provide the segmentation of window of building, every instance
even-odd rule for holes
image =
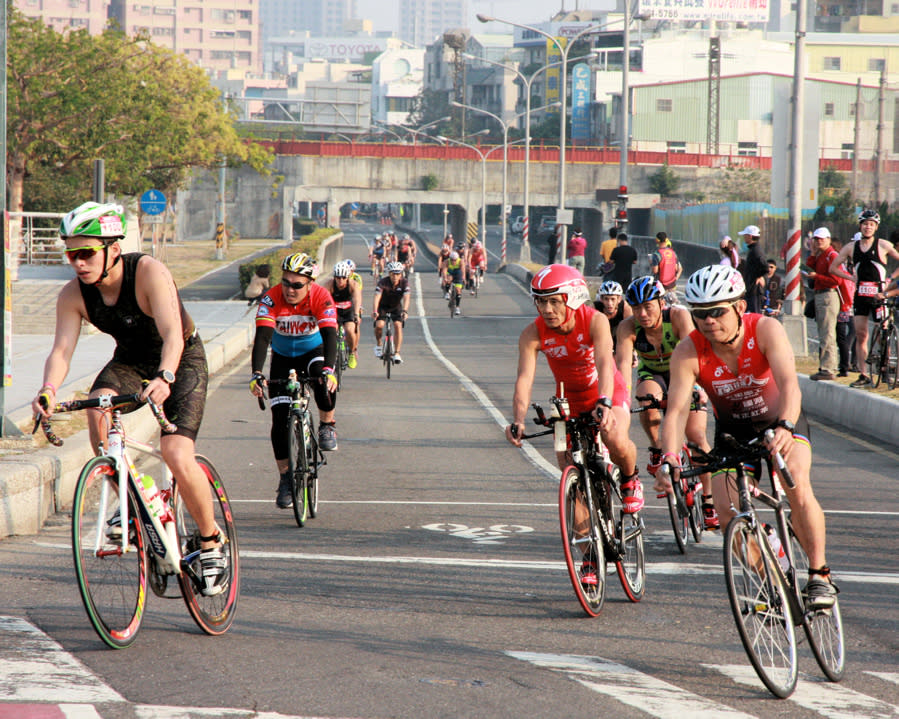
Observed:
[[[237,13],[238,18],[242,21],[251,23],[253,19],[253,15],[252,11],[248,10],[238,10]]]
[[[884,72],[886,68],[886,63],[885,58],[869,58],[867,63],[869,71],[874,72]]]
[[[174,7],[153,7],[153,13],[159,15],[167,15],[171,16],[175,15],[176,11]]]
[[[835,71],[841,71],[841,57],[823,57],[823,70],[828,71],[830,70]]]
[[[231,10],[216,9],[212,9],[211,14],[212,21],[219,21],[229,23],[235,23],[235,11]]]
[[[214,30],[210,31],[209,35],[211,39],[232,39],[236,36],[234,31],[218,30]]]
[[[738,150],[737,154],[740,156],[759,156],[758,142],[738,142]]]
[[[834,117],[834,103],[829,102],[824,104],[824,115],[827,117]]]
[[[841,159],[852,159],[854,155],[854,143],[843,143],[841,147]]]
[[[667,148],[669,153],[680,154],[686,154],[686,142],[676,141],[668,141]]]
[[[157,37],[174,36],[174,29],[170,27],[154,27],[152,30],[152,35]]]
[[[672,99],[666,99],[660,98],[656,100],[656,112],[673,112],[673,103]]]

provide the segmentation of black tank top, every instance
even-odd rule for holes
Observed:
[[[886,276],[886,261],[880,256],[879,249],[879,240],[875,237],[871,246],[867,251],[861,250],[861,240],[855,241],[852,254],[852,261],[855,266],[858,282],[872,282],[883,283]]]
[[[163,343],[154,319],[140,310],[135,291],[135,278],[138,262],[144,253],[127,253],[120,256],[123,270],[123,277],[119,297],[113,306],[106,306],[96,285],[79,284],[89,321],[101,331],[112,336],[116,341],[114,360],[133,365],[159,362]],[[186,311],[179,295],[178,299],[185,342],[195,331],[193,320]]]

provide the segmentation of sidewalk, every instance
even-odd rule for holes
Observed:
[[[6,449],[0,449],[0,538],[14,534],[36,533],[48,516],[70,506],[78,470],[92,454],[85,431],[66,439],[63,448],[35,449],[25,442],[11,441]],[[17,282],[12,283],[13,324],[11,368],[12,385],[4,390],[4,414],[18,426],[31,418],[30,403],[42,381],[44,362],[52,345],[55,319],[55,300],[60,288],[72,275],[69,266],[22,266]],[[185,307],[194,319],[205,345],[210,377],[247,350],[253,339],[255,314],[242,299],[227,299],[237,296],[236,264],[247,260],[242,258],[202,278],[202,300],[184,300]],[[69,374],[59,393],[62,398],[88,388],[96,373],[111,358],[114,342],[108,335],[94,332],[82,334],[72,360]],[[149,439],[158,428],[148,410],[142,410],[129,416],[129,433],[139,439]],[[186,291],[183,296],[196,296],[194,291]]]

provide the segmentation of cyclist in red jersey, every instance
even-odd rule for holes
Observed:
[[[825,554],[825,518],[811,488],[810,473],[812,456],[807,422],[801,410],[801,395],[791,346],[783,326],[775,319],[746,312],[745,285],[740,272],[728,266],[715,265],[702,268],[689,277],[686,294],[697,329],[677,345],[671,358],[667,413],[662,430],[663,461],[676,469],[694,384],[699,384],[708,394],[717,418],[716,438],[725,432],[744,441],[758,436],[770,427],[775,433],[769,449],[781,452],[795,483],[795,488],[784,488],[789,499],[793,527],[809,559],[809,578],[804,591],[809,609],[824,609],[833,605],[837,589],[831,582]],[[723,528],[735,514],[731,506],[739,501],[730,494],[725,472],[712,477],[714,502]],[[670,483],[662,471],[656,474],[656,491],[670,491]]]
[[[472,244],[470,254],[468,260],[469,264],[468,283],[471,294],[475,292],[474,287],[475,277],[480,269],[482,274],[487,272],[487,256],[481,241],[475,240]]]
[[[636,447],[628,435],[630,420],[629,396],[625,382],[615,367],[608,318],[589,304],[589,289],[581,274],[573,267],[556,264],[543,268],[533,279],[531,292],[539,313],[538,318],[526,327],[519,338],[519,364],[513,399],[513,423],[505,429],[507,441],[520,448],[536,370],[538,353],[543,353],[557,382],[557,395],[562,396],[562,383],[573,414],[594,411],[600,422],[599,431],[612,460],[621,470],[624,511],[634,513],[643,508],[643,493],[636,466]],[[567,453],[557,453],[558,464],[563,468],[568,465]]]

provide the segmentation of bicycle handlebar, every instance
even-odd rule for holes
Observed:
[[[148,397],[145,401],[141,399],[141,393],[136,392],[128,394],[120,395],[103,394],[93,398],[64,401],[55,405],[51,414],[71,412],[94,408],[100,408],[106,410],[114,409],[129,404],[148,404],[162,431],[173,434],[178,428],[166,418],[163,408]],[[65,442],[52,431],[51,417],[36,416],[32,434],[40,427],[48,441],[53,445],[59,447]],[[46,401],[41,397],[41,405],[46,408]]]
[[[768,450],[762,442],[769,442],[773,439],[774,433],[773,429],[768,429],[761,435],[743,444],[727,433],[722,434],[720,438],[720,444],[707,453],[697,447],[693,449],[694,468],[687,470],[681,470],[681,477],[693,477],[704,473],[732,469],[744,463],[763,457]],[[780,452],[775,452],[772,456],[778,472],[787,486],[791,489],[795,487],[795,483],[783,457]]]

